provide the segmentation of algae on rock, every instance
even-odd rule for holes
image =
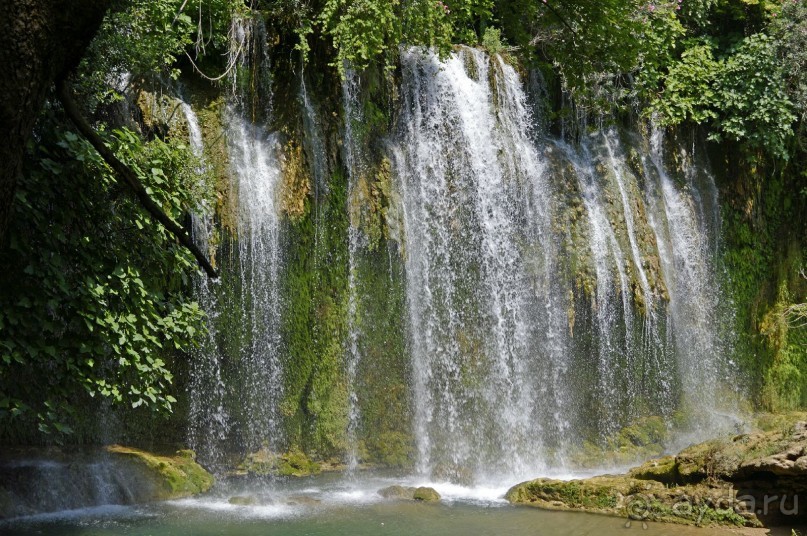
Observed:
[[[148,480],[153,484],[153,493],[152,500],[166,500],[186,497],[208,491],[214,483],[214,477],[195,461],[195,453],[190,450],[180,450],[173,456],[163,456],[150,453],[139,449],[117,445],[112,445],[105,448],[106,452],[116,458],[126,461]]]
[[[321,469],[320,464],[310,459],[306,454],[299,450],[294,450],[284,453],[275,453],[264,448],[257,452],[248,455],[244,461],[240,464],[239,469],[253,475],[266,476],[272,475],[279,476],[291,476],[300,477],[319,473]]]

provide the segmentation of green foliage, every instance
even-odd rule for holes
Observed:
[[[82,93],[101,103],[118,100],[124,87],[145,79],[154,79],[164,76],[176,79],[180,73],[176,61],[187,51],[198,61],[201,56],[226,49],[228,42],[228,29],[231,12],[244,9],[243,3],[231,0],[126,0],[117,4],[105,18],[101,28],[86,53],[78,70]]]
[[[171,394],[172,375],[166,361],[179,349],[189,347],[199,329],[201,313],[196,303],[186,300],[184,292],[196,267],[194,260],[167,232],[155,224],[115,179],[113,173],[86,142],[49,120],[42,126],[39,141],[29,147],[25,172],[18,186],[8,247],[0,252],[4,268],[0,280],[3,290],[0,311],[0,421],[3,425],[37,423],[42,433],[69,432],[70,415],[85,396],[108,399],[115,404],[169,411],[176,401]],[[196,163],[186,146],[156,140],[145,145],[130,131],[118,130],[105,136],[118,155],[135,170],[154,198],[173,218],[181,220],[185,209],[195,203],[197,188]]]
[[[721,133],[713,132],[712,137],[717,140],[722,135],[741,142],[749,148],[768,151],[772,156],[786,159],[788,155],[787,141],[793,134],[792,125],[796,119],[791,103],[783,88],[783,72],[775,57],[776,46],[772,38],[764,34],[755,34],[743,40],[725,61],[716,84],[718,107],[721,113],[716,125]]]
[[[500,54],[504,49],[501,37],[501,30],[491,26],[486,29],[483,35],[482,44],[490,54]]]
[[[483,34],[485,25],[492,19],[495,2],[492,0],[447,0],[443,2],[437,1],[437,7],[442,8],[449,17],[453,27],[453,39],[457,42],[471,44],[478,42],[479,36]]]
[[[781,13],[773,21],[771,25],[771,33],[776,38],[777,60],[781,65],[788,66],[784,71],[785,79],[788,85],[788,92],[794,103],[795,109],[800,111],[802,122],[807,118],[807,5],[803,2],[795,0],[787,0],[782,3]]]
[[[343,76],[347,65],[360,70],[377,61],[389,51],[394,52],[386,57],[386,64],[390,66],[400,44],[433,46],[445,52],[450,44],[451,28],[446,19],[450,10],[444,3],[429,0],[415,0],[411,2],[401,3],[388,0],[328,0],[316,18],[324,33],[332,38],[336,54],[333,64]]]
[[[794,120],[793,105],[786,90],[786,70],[777,58],[777,41],[767,33],[759,32],[742,38],[742,29],[760,27],[766,18],[770,4],[756,6],[762,11],[753,16],[753,11],[737,10],[732,0],[710,1],[691,8],[680,20],[676,10],[661,6],[649,15],[645,29],[647,52],[642,54],[637,87],[639,96],[648,102],[647,114],[655,114],[662,126],[677,125],[688,121],[709,126],[710,140],[720,140],[726,138],[738,142],[746,154],[765,154],[777,159],[787,159],[790,154],[789,142],[792,138]],[[709,12],[718,19],[707,24]]]
[[[679,60],[671,62],[668,66],[668,71],[664,81],[664,89],[660,97],[650,103],[650,109],[659,115],[661,125],[674,125],[689,120],[699,124],[717,118],[717,113],[715,109],[717,95],[714,87],[715,77],[719,70],[719,63],[714,59],[712,43],[706,39],[687,47]]]
[[[570,93],[579,107],[596,108],[608,105],[600,100],[611,100],[614,95],[620,93],[624,84],[621,75],[632,71],[636,66],[642,50],[642,42],[635,37],[641,34],[645,21],[642,16],[641,3],[635,0],[579,0],[572,2],[535,2],[538,7],[528,7],[528,12],[535,12],[536,16],[528,44],[539,48],[540,54],[551,62],[562,80],[564,89]],[[513,43],[522,46],[526,45],[523,41]]]

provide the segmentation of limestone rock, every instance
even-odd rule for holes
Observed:
[[[625,517],[630,519],[660,521],[693,525],[712,525],[759,526],[755,516],[742,516],[732,507],[736,501],[736,491],[729,486],[713,487],[697,485],[669,488],[657,481],[637,479],[626,476],[605,475],[586,479],[566,481],[547,479],[539,479],[516,485],[507,492],[506,499],[513,504],[524,504],[552,510],[570,510],[591,512]]]
[[[668,456],[658,459],[650,460],[638,467],[631,469],[628,474],[630,477],[642,480],[651,480],[661,482],[667,484],[671,484],[679,482],[680,478],[678,471],[678,466],[676,462],[676,458],[672,456]]]
[[[510,489],[505,497],[512,503],[531,505],[549,509],[582,510],[642,519],[701,525],[735,525],[758,526],[761,520],[777,523],[793,523],[793,515],[804,515],[804,509],[797,506],[807,500],[807,422],[781,421],[787,416],[778,416],[767,430],[709,441],[688,447],[676,455],[651,460],[621,476],[603,476],[580,480],[564,481],[540,479],[522,483]],[[779,501],[770,508],[767,500],[772,497]]]

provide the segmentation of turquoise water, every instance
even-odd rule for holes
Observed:
[[[354,507],[340,507],[304,514],[275,517],[267,512],[239,513],[210,510],[195,510],[168,504],[142,508],[119,508],[81,511],[72,516],[19,523],[7,533],[15,535],[59,535],[106,536],[111,535],[164,536],[193,535],[197,536],[230,535],[256,536],[261,535],[312,536],[402,536],[406,535],[441,536],[572,535],[595,535],[599,536],[640,534],[648,536],[679,535],[707,536],[728,533],[720,531],[650,523],[645,530],[640,522],[632,522],[628,528],[625,520],[589,514],[550,512],[524,507],[484,507],[470,504],[434,505],[407,503],[383,503]]]
[[[114,535],[149,536],[263,536],[272,535],[295,536],[415,536],[595,535],[600,536],[640,534],[647,536],[683,535],[702,536],[729,534],[726,530],[693,528],[642,522],[589,514],[545,511],[527,507],[513,507],[502,499],[506,487],[487,487],[465,488],[444,484],[433,484],[444,498],[440,504],[388,501],[378,496],[377,489],[393,483],[420,484],[425,482],[387,478],[374,478],[352,483],[334,475],[288,482],[263,482],[233,481],[221,483],[210,494],[197,498],[136,506],[107,506],[40,515],[0,524],[0,533],[11,535],[107,536]],[[232,497],[248,498],[255,506],[240,506],[229,503]]]

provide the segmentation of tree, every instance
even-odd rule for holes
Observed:
[[[110,4],[110,0],[1,0],[0,8],[0,64],[3,68],[3,75],[0,79],[0,180],[0,243],[4,241],[16,185],[21,169],[23,152],[48,91],[56,80],[62,78],[77,65],[98,29]]]

